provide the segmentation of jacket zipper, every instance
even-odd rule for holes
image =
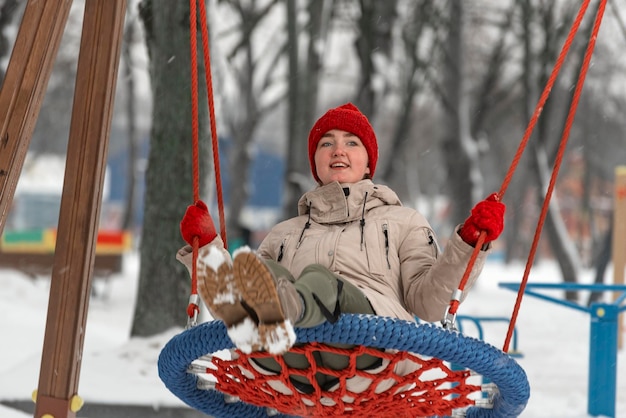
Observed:
[[[438,255],[438,248],[436,244],[433,236],[430,231],[426,233],[428,234],[428,245],[433,246],[434,250],[433,249],[436,258]]]
[[[389,259],[389,241],[388,226],[385,222],[382,226],[383,233],[385,238],[385,247],[386,259],[388,267],[388,269],[391,269],[391,267]]]
[[[312,203],[309,203],[308,208],[308,218],[301,232],[300,236],[296,245],[296,249],[299,249],[303,239],[305,231],[310,228],[311,224],[311,209]]]
[[[277,262],[281,262],[282,259],[284,255],[284,253],[285,239],[283,239],[280,246],[279,251],[278,257],[277,258]]]

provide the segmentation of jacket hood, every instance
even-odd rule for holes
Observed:
[[[396,193],[386,186],[374,184],[371,180],[363,180],[356,183],[342,184],[335,182],[324,185],[304,194],[298,202],[298,215],[309,215],[311,220],[321,224],[332,224],[348,222],[360,219],[369,211],[380,206],[388,205],[403,206]]]

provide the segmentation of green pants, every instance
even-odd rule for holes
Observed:
[[[304,300],[305,312],[303,316],[295,325],[296,327],[307,328],[319,325],[328,319],[328,313],[334,313],[338,305],[340,313],[367,314],[375,314],[373,308],[361,290],[347,281],[341,279],[325,267],[319,264],[313,264],[306,267],[296,280],[289,271],[273,260],[265,260],[269,268],[276,277],[281,276],[291,281]]]
[[[376,314],[368,300],[360,289],[346,281],[339,278],[324,266],[317,264],[313,264],[306,267],[298,278],[294,278],[289,271],[279,264],[271,260],[265,260],[268,266],[274,275],[284,277],[291,281],[302,297],[305,305],[303,317],[294,325],[301,328],[314,327],[321,324],[329,319],[328,315],[333,313]],[[342,355],[320,351],[313,354],[318,366],[325,367],[335,370],[341,370],[349,367],[349,357]],[[304,355],[287,352],[283,356],[287,365],[291,368],[304,369],[310,367],[308,360]],[[381,358],[365,354],[356,358],[356,368],[362,370],[378,367],[381,363]],[[310,382],[305,377],[292,375],[291,380],[295,387],[305,393],[312,393],[314,389]],[[336,377],[317,372],[316,376],[317,384],[324,390],[339,382]],[[280,366],[272,357],[253,360],[261,367],[272,372],[280,372]],[[333,347],[346,348],[354,347],[349,344],[332,344]]]

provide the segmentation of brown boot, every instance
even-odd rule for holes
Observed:
[[[202,249],[198,256],[197,266],[198,284],[198,291],[205,304],[214,318],[223,321],[227,328],[228,335],[236,346],[245,352],[257,351],[261,349],[258,339],[258,322],[255,317],[250,317],[249,313],[241,303],[241,294],[233,279],[233,272],[232,261],[225,250],[211,246]]]
[[[282,354],[289,350],[297,340],[293,327],[296,322],[302,315],[304,308],[300,297],[293,284],[284,277],[275,278],[265,262],[246,246],[235,251],[233,265],[234,280],[242,297],[242,303],[256,314],[259,322],[258,330],[260,342],[264,349],[273,354]]]

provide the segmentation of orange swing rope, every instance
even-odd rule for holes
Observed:
[[[527,282],[549,206],[569,137],[587,73],[606,6],[606,0],[601,0],[598,6],[593,29],[587,47],[563,131],[548,187],[546,193],[525,269],[503,347],[503,352],[508,352],[520,306],[522,298]],[[590,0],[584,0],[580,8],[553,69],[545,86],[507,173],[498,193],[499,200],[503,198],[544,107],[558,76],[588,8]],[[443,325],[453,325],[455,316],[460,304],[460,296],[464,290],[481,247],[484,242],[484,231],[480,236],[457,290],[452,298]]]
[[[207,18],[204,2],[199,1],[199,18],[201,23],[201,33],[203,56],[205,67],[205,78],[209,115],[217,200],[219,213],[220,235],[226,247],[228,248],[224,211],[223,195],[219,154],[219,145],[214,108],[213,92],[208,33],[206,22]],[[199,169],[199,122],[198,97],[198,69],[197,46],[197,33],[198,11],[196,1],[190,0],[190,40],[192,121],[192,169],[193,191],[193,201],[197,202],[200,198]],[[197,272],[198,238],[194,236],[193,248],[190,302],[187,309],[189,319],[188,326],[195,325],[197,316],[199,311],[197,287]]]
[[[599,4],[595,19],[594,26],[586,50],[583,63],[580,70],[572,101],[569,110],[552,173],[544,201],[528,259],[525,269],[521,285],[519,289],[515,305],[503,349],[506,353],[509,347],[522,298],[528,279],[532,263],[533,263],[541,232],[548,210],[551,197],[554,189],[569,137],[587,73],[590,65],[591,59],[602,20],[606,7],[607,0],[601,0]],[[535,113],[538,117],[543,107],[543,102],[540,107],[538,106]],[[589,0],[584,3],[588,4]]]

